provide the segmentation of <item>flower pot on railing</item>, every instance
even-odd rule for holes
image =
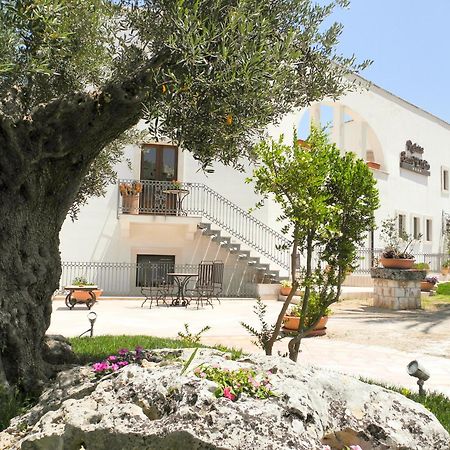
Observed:
[[[131,214],[135,215],[139,214],[139,194],[135,194],[133,195],[126,195],[122,196],[122,212],[125,214]]]

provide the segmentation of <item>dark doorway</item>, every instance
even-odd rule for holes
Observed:
[[[141,287],[149,287],[160,286],[163,282],[167,283],[169,282],[167,274],[169,272],[173,272],[175,267],[175,255],[158,255],[138,254],[137,257],[136,286]]]
[[[178,174],[177,170],[178,166],[178,150],[176,146],[157,144],[145,144],[142,148],[141,158],[140,179],[152,181],[156,183],[144,183],[143,191],[140,197],[140,209],[143,213],[152,214],[176,214],[176,205],[174,196],[165,194],[163,191],[170,187],[169,183],[177,179]]]

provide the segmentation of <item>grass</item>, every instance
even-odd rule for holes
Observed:
[[[174,349],[190,347],[207,347],[199,343],[188,340],[165,338],[138,335],[134,336],[128,336],[124,335],[118,336],[112,336],[106,335],[90,338],[71,338],[70,341],[74,351],[80,359],[80,363],[84,364],[105,359],[108,355],[115,354],[120,348],[127,348],[132,350],[138,345],[147,349],[151,349],[170,348]],[[243,354],[242,350],[219,345],[212,348],[231,353],[231,359],[237,359]]]
[[[434,414],[439,421],[450,434],[450,399],[441,393],[435,392],[426,392],[426,395],[422,396],[408,389],[373,381],[367,379],[361,378],[361,380],[369,384],[377,385],[401,394],[414,401],[421,404],[433,414]]]
[[[28,410],[32,406],[36,403],[36,399],[31,398],[22,393],[18,390],[15,390],[11,393],[7,393],[0,389],[0,431],[8,427],[11,419],[16,416],[22,414]]]
[[[422,295],[421,302],[423,309],[436,311],[437,310],[448,308],[450,307],[450,295],[436,294],[437,295],[430,296],[426,295]]]

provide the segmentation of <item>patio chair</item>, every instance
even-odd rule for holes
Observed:
[[[142,269],[144,272],[140,276],[141,292],[145,298],[141,305],[142,308],[147,301],[151,302],[149,306],[151,310],[154,301],[158,307],[160,302],[168,307],[169,305],[166,300],[168,297],[172,297],[173,301],[173,294],[174,286],[172,277],[168,276],[166,270],[158,265],[146,265]]]
[[[224,263],[220,261],[210,261],[212,262],[202,261],[198,267],[198,276],[194,288],[187,291],[187,294],[197,302],[197,310],[201,304],[203,308],[203,301],[213,307],[212,299],[215,298],[220,304],[219,296],[222,292],[223,284]]]

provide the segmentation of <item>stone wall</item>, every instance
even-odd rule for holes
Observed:
[[[371,275],[373,279],[374,287],[374,307],[386,308],[395,310],[416,309],[421,308],[421,297],[420,282],[426,277],[426,271],[420,270],[390,269],[382,268],[375,268],[371,270]]]

